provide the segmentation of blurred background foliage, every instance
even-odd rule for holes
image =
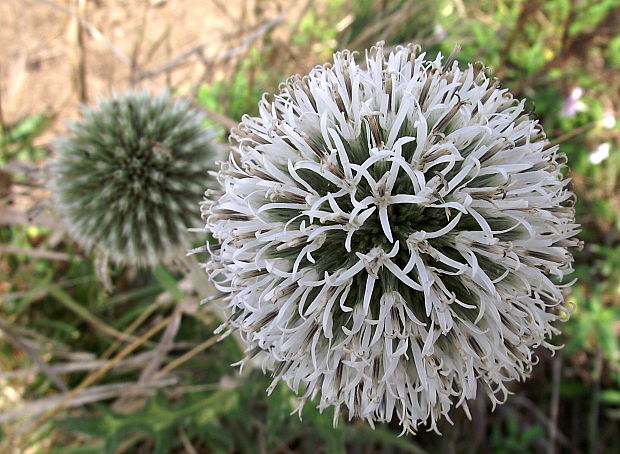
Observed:
[[[568,155],[585,249],[576,253],[576,283],[566,294],[576,308],[556,342],[566,347],[553,357],[540,351],[540,362],[527,383],[515,383],[509,402],[491,412],[484,396],[471,403],[473,422],[455,410],[452,423],[442,422],[442,435],[422,432],[416,436],[398,437],[398,427],[383,425],[373,430],[363,422],[341,420],[334,429],[330,412],[319,414],[309,402],[298,419],[293,394],[280,384],[270,397],[265,394],[271,378],[256,369],[230,367],[243,356],[232,336],[218,343],[213,334],[221,316],[212,303],[197,305],[210,289],[196,263],[185,259],[148,270],[116,268],[109,270],[113,288],[107,292],[100,283],[101,265],[66,238],[45,189],[51,140],[63,130],[68,113],[41,100],[40,107],[17,119],[3,114],[0,97],[0,447],[2,453],[411,453],[620,453],[620,205],[620,0],[315,0],[206,1],[220,29],[215,57],[199,44],[172,51],[159,67],[151,62],[185,24],[159,25],[160,36],[147,43],[144,30],[158,24],[147,19],[172,8],[193,10],[194,1],[152,0],[136,2],[15,0],[13,15],[1,19],[19,21],[26,7],[48,11],[69,30],[72,62],[69,76],[73,105],[126,85],[168,86],[176,94],[192,97],[196,106],[205,111],[225,142],[228,129],[245,114],[253,114],[263,92],[274,92],[283,78],[329,60],[332,52],[345,47],[362,51],[381,39],[389,46],[416,41],[431,55],[450,52],[458,42],[461,61],[483,61],[517,97],[526,97],[549,137]],[[94,43],[127,63],[129,69],[111,81],[107,89],[90,85],[88,53]],[[133,48],[112,45],[115,25],[101,20],[111,9],[136,7]],[[212,30],[205,29],[198,35],[209,41]],[[201,224],[197,207],[196,226]]]

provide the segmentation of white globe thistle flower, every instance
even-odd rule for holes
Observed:
[[[320,410],[333,405],[336,409],[372,423],[398,419],[404,432],[413,432],[423,423],[437,430],[436,422],[454,406],[465,408],[480,388],[496,404],[507,399],[506,381],[525,379],[536,361],[534,351],[539,346],[550,348],[549,337],[559,331],[552,324],[568,312],[562,297],[563,278],[572,271],[569,248],[578,245],[572,195],[562,174],[566,157],[547,141],[539,122],[530,118],[521,102],[474,64],[461,68],[453,56],[429,60],[413,46],[399,47],[387,55],[380,44],[368,51],[361,65],[349,51],[336,53],[334,63],[314,68],[307,77],[292,76],[272,100],[262,99],[258,117],[245,117],[233,136],[236,143],[218,175],[222,188],[202,205],[207,229],[220,244],[208,246],[212,257],[206,267],[218,289],[226,295],[232,315],[224,327],[239,331],[249,347],[247,358],[264,351],[264,367],[273,370],[274,385],[282,379],[306,401],[318,395]]]

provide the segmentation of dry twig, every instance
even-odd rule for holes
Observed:
[[[72,17],[70,25],[70,31],[71,37],[74,42],[73,51],[71,55],[71,60],[73,68],[74,85],[79,103],[88,103],[86,57],[84,27],[78,18],[85,17],[86,7],[86,0],[74,0],[76,12]]]
[[[33,0],[45,4],[53,8],[78,20],[81,24],[91,35],[94,39],[100,42],[119,60],[127,66],[131,66],[131,60],[110,41],[91,23],[84,18],[78,15],[72,11],[58,4],[51,0]]]
[[[143,370],[138,380],[138,384],[142,384],[150,381],[152,376],[153,376],[164,360],[166,356],[173,346],[175,338],[181,325],[182,316],[183,314],[179,304],[174,312],[174,316],[171,321],[167,326],[158,345],[153,351],[154,355]]]
[[[67,261],[71,260],[72,256],[68,254],[63,252],[49,251],[41,249],[30,249],[14,247],[9,245],[0,245],[0,255],[7,255],[12,254],[25,256],[30,257],[36,259],[45,259],[63,261]]]
[[[281,14],[276,17],[255,28],[253,31],[248,33],[241,45],[226,51],[210,61],[214,62],[221,62],[229,60],[239,55],[245,51],[258,39],[274,28],[284,20],[284,16]],[[200,55],[204,50],[208,43],[202,43],[193,46],[189,49],[174,57],[160,67],[150,71],[147,71],[137,74],[135,80],[136,82],[157,76],[163,73],[167,73],[186,64],[189,58],[195,55]]]
[[[0,319],[0,331],[3,331],[12,343],[19,349],[25,352],[31,359],[45,374],[55,386],[64,392],[68,392],[68,387],[55,371],[51,369],[49,365],[33,350],[24,342],[20,338],[17,334],[13,332],[11,328]]]
[[[48,369],[55,374],[62,374],[67,373],[88,371],[98,369],[105,365],[107,361],[103,360],[92,360],[88,361],[82,360],[60,364],[47,364]],[[155,354],[151,351],[147,351],[128,358],[117,363],[114,369],[129,368],[140,368]],[[10,371],[0,372],[0,380],[10,379],[30,376],[39,373],[42,369],[39,367],[30,367]]]
[[[90,374],[76,387],[71,391],[63,396],[35,422],[35,427],[40,427],[48,420],[54,416],[62,409],[65,404],[75,397],[82,391],[97,381],[118,364],[122,360],[142,345],[148,339],[165,327],[173,318],[174,314],[171,315],[162,320],[120,351],[113,359],[109,361],[102,367],[96,371]]]
[[[550,414],[548,430],[549,430],[549,442],[547,452],[549,454],[555,454],[555,447],[558,430],[557,424],[559,413],[560,387],[562,364],[562,355],[558,353],[553,361],[552,372],[552,392],[550,406]]]
[[[152,388],[158,388],[174,385],[176,381],[173,377],[151,382],[139,386],[133,383],[121,383],[102,385],[86,389],[82,389],[77,392],[72,391],[58,396],[49,397],[30,402],[25,403],[14,409],[0,413],[0,423],[3,423],[15,420],[38,415],[42,413],[54,411],[58,407],[67,408],[83,406],[82,405],[112,398],[130,389],[137,393],[151,395],[154,393]]]
[[[537,419],[543,424],[548,427],[552,424],[548,417],[546,416],[544,412],[540,410],[536,404],[526,397],[522,395],[515,395],[511,397],[511,403],[519,405],[530,411],[533,416]],[[565,434],[558,429],[556,433],[556,440],[564,446],[571,446],[571,442]]]

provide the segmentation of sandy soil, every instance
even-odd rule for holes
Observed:
[[[42,140],[48,140],[61,129],[67,120],[76,116],[81,100],[90,101],[115,89],[122,89],[132,85],[154,89],[158,87],[168,86],[181,93],[190,91],[202,82],[223,73],[218,64],[206,64],[211,61],[229,63],[232,57],[240,56],[247,43],[260,32],[261,25],[274,28],[285,27],[300,9],[300,2],[293,0],[268,1],[248,0],[1,0],[0,8],[0,103],[3,122],[10,124],[23,117],[44,111],[54,116],[54,124]],[[83,89],[79,83],[80,64],[83,69]],[[82,39],[78,38],[80,26]],[[251,34],[258,26],[259,32]]]

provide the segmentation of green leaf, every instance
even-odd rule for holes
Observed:
[[[101,424],[100,418],[91,418],[74,417],[56,421],[56,424],[63,429],[69,432],[77,432],[92,436],[105,436],[107,428],[105,424]]]
[[[620,391],[616,390],[605,390],[600,393],[600,400],[603,402],[611,404],[620,404]]]
[[[154,453],[161,454],[169,452],[176,442],[176,431],[177,427],[186,423],[188,419],[196,426],[203,427],[216,423],[217,419],[220,415],[230,413],[238,404],[238,397],[234,390],[219,390],[210,394],[193,394],[183,401],[171,406],[162,394],[157,394],[139,411],[126,415],[114,413],[104,406],[100,407],[101,414],[97,417],[85,418],[69,418],[57,422],[58,426],[70,432],[77,432],[96,437],[101,437],[105,439],[105,448],[103,452],[111,454],[127,440],[137,435],[147,437],[154,441]]]
[[[49,118],[46,114],[37,114],[23,119],[17,122],[6,135],[5,139],[7,143],[29,142],[44,130],[47,125]]]
[[[160,265],[158,265],[153,268],[152,272],[154,277],[161,287],[172,295],[173,298],[177,301],[181,301],[185,297],[183,293],[180,289],[177,281],[167,269]]]
[[[47,451],[47,454],[101,454],[104,450],[104,443],[101,441],[99,441],[94,443],[90,443],[86,445],[70,447],[64,447]]]
[[[378,425],[373,429],[365,423],[360,423],[353,425],[347,425],[346,428],[347,439],[353,441],[363,441],[367,443],[378,443],[385,447],[390,446],[398,449],[404,452],[414,454],[428,454],[428,452],[421,447],[414,441],[413,437],[401,437],[380,425]]]
[[[545,429],[540,425],[536,424],[527,428],[523,433],[521,437],[521,440],[524,445],[528,445],[537,441],[545,437]]]

